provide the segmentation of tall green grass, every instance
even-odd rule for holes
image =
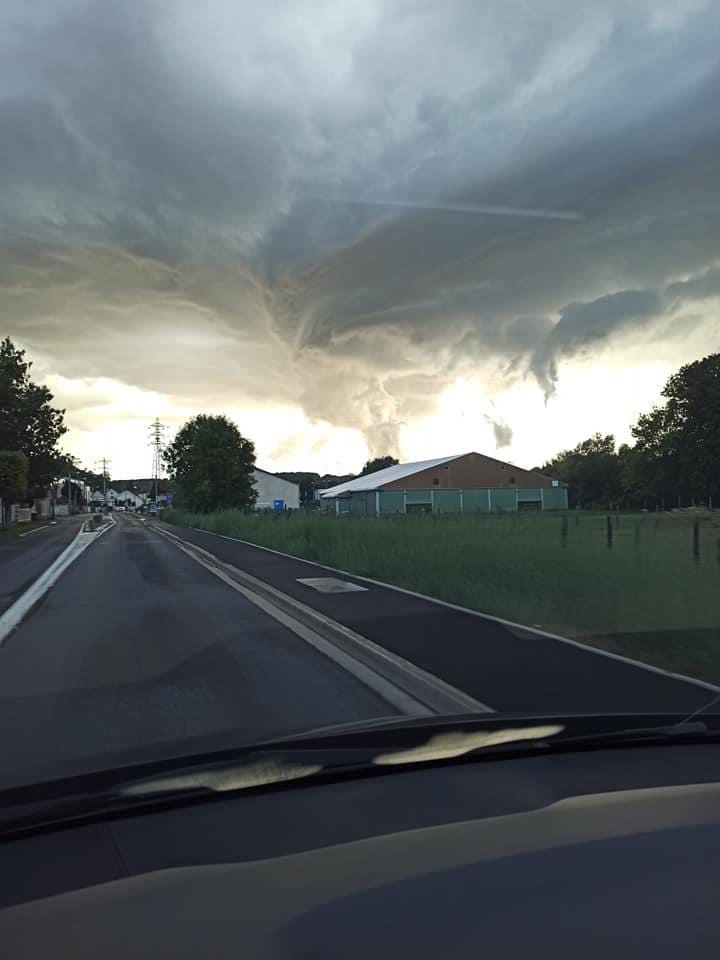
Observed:
[[[406,516],[394,518],[339,518],[298,513],[282,515],[255,515],[232,510],[202,515],[171,511],[164,519],[181,526],[202,528],[389,582],[494,615],[593,642],[678,669],[684,665],[676,650],[679,636],[710,650],[695,671],[720,681],[720,519],[713,514],[623,514],[609,519],[603,514],[519,514],[456,516]],[[663,637],[673,637],[670,651],[663,651]]]

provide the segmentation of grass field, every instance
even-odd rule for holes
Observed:
[[[225,534],[405,587],[478,610],[568,636],[671,669],[720,683],[720,514],[687,512],[607,516],[598,513],[452,516],[409,516],[385,519],[339,518],[294,513],[287,515],[253,515],[234,510],[199,516],[174,510],[163,517],[171,522]]]

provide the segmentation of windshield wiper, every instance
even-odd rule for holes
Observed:
[[[385,774],[426,765],[564,751],[700,741],[720,737],[720,717],[707,717],[702,721],[689,722],[681,715],[618,715],[516,718],[485,714],[477,717],[448,717],[406,721],[326,732],[308,737],[298,736],[245,748],[148,763],[5,790],[0,795],[0,838],[11,838],[19,834],[113,816],[251,790],[297,786],[312,781]]]

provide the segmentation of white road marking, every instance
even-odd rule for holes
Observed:
[[[45,524],[43,526],[28,530],[23,533],[19,534],[19,538],[23,538],[29,535],[49,529],[50,524]]]
[[[0,648],[8,636],[32,609],[52,587],[63,573],[90,545],[94,541],[114,525],[114,521],[96,532],[86,532],[81,528],[74,539],[68,546],[24,593],[0,616]]]
[[[354,583],[336,578],[328,577],[322,577],[318,578],[297,578],[297,582],[309,587],[321,593],[367,592],[368,588]]]

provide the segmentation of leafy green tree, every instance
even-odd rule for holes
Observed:
[[[253,443],[242,436],[236,425],[223,416],[199,415],[186,422],[163,454],[171,480],[175,485],[178,505],[201,513],[229,507],[250,508],[256,501],[254,482],[255,452]]]
[[[542,472],[568,484],[571,503],[582,506],[598,506],[609,507],[618,502],[622,496],[619,460],[615,450],[615,439],[612,434],[608,435],[595,434],[572,449],[564,451],[543,466]]]
[[[686,365],[669,378],[662,392],[665,403],[640,417],[632,432],[636,442],[635,448],[645,461],[644,470],[646,475],[652,477],[655,496],[671,505],[679,495],[685,501],[692,499],[703,500],[710,496],[720,501],[720,352]]]
[[[300,502],[305,505],[310,505],[313,501],[315,488],[319,485],[320,480],[320,476],[317,472],[296,471],[294,472],[279,472],[277,476],[290,482],[298,484]]]
[[[28,492],[30,496],[41,495],[62,472],[62,455],[57,446],[59,439],[67,430],[64,421],[64,411],[51,407],[52,395],[47,388],[33,383],[30,377],[31,362],[25,359],[25,351],[15,347],[9,337],[0,342],[0,449],[22,451],[28,459]]]
[[[384,456],[368,460],[365,464],[359,476],[364,476],[386,468],[398,464],[399,460],[391,456]]]
[[[10,510],[12,503],[25,497],[27,492],[28,464],[26,456],[21,451],[0,451],[0,501],[2,505],[2,523],[4,527],[10,524]]]

